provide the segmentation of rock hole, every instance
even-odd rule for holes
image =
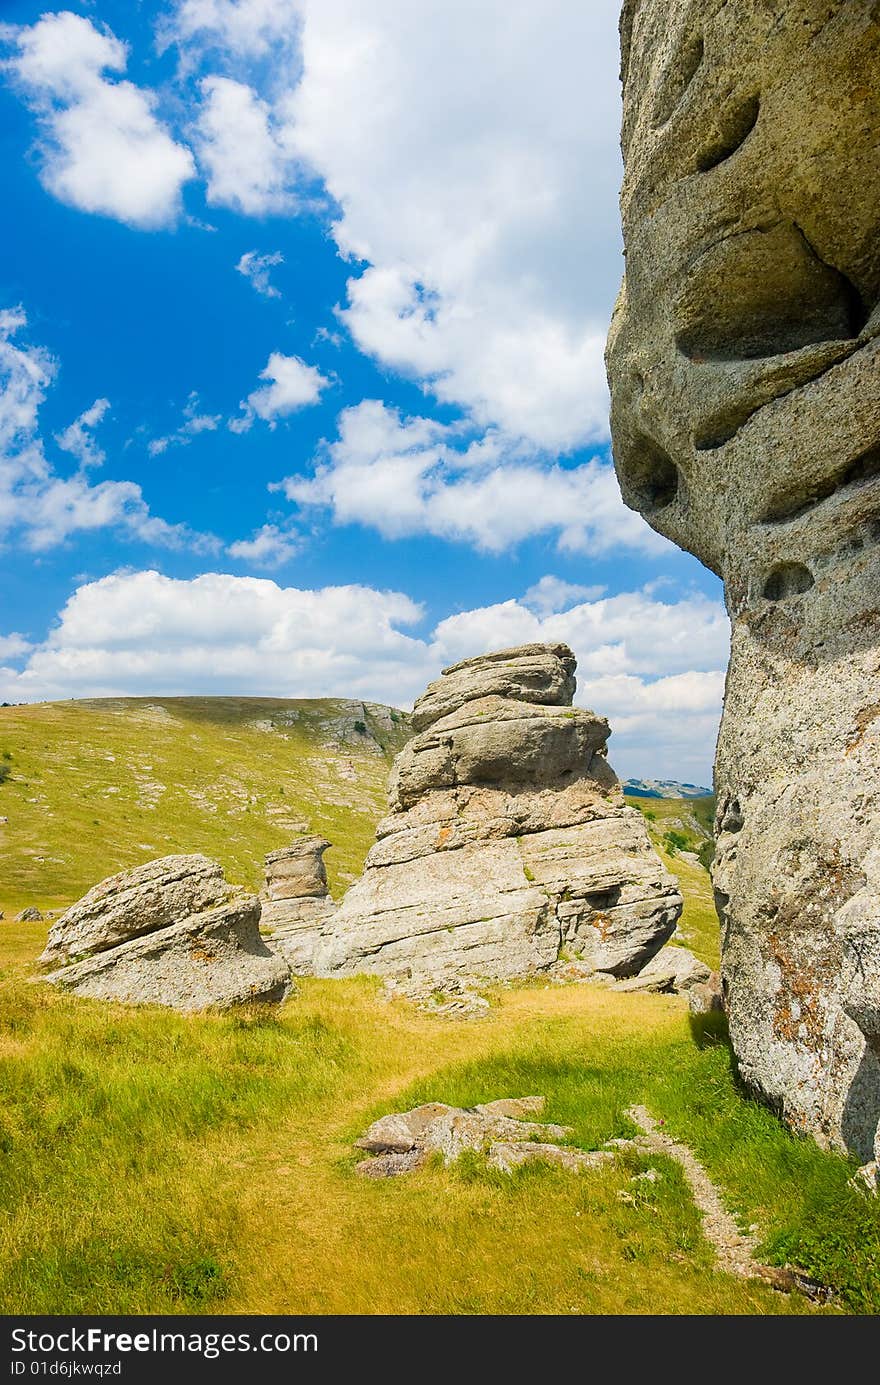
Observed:
[[[725,806],[724,811],[720,816],[719,831],[724,832],[738,833],[744,825],[744,819],[738,799],[733,799]]]
[[[614,907],[619,903],[621,892],[621,886],[614,886],[605,890],[585,893],[585,901],[591,909],[597,912],[603,912]]]
[[[649,438],[643,436],[637,439],[625,458],[621,471],[625,487],[640,511],[652,513],[666,507],[676,499],[679,487],[679,470],[668,454]]]
[[[666,123],[680,103],[691,84],[703,60],[704,52],[704,42],[702,33],[691,37],[680,48],[662,80],[655,107],[654,124],[655,128]]]
[[[764,584],[763,594],[766,599],[776,602],[808,591],[814,584],[813,576],[805,565],[798,563],[782,563],[772,569]]]
[[[783,523],[799,517],[844,488],[856,487],[880,476],[880,445],[876,445],[858,456],[833,475],[809,487],[793,490],[789,487],[772,500],[763,517],[763,522],[769,524]]]
[[[719,137],[703,150],[697,160],[697,171],[705,173],[720,165],[732,156],[744,143],[755,127],[760,113],[760,98],[755,94],[721,117]]]
[[[822,260],[798,226],[789,220],[723,237],[703,254],[689,274],[678,310],[677,347],[693,361],[741,361],[787,354],[821,343],[856,339],[867,318],[867,309],[853,283],[835,267]]]

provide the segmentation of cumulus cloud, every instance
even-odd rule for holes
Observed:
[[[108,79],[104,74],[125,72],[128,48],[105,27],[100,29],[84,17],[65,11],[45,14],[31,27],[2,25],[0,36],[18,50],[2,66],[37,116],[41,131],[39,147],[41,182],[59,200],[82,210],[106,215],[136,227],[153,229],[174,223],[181,210],[181,188],[196,172],[191,152],[172,138],[155,113],[156,97],[128,81]]]
[[[197,49],[219,49],[230,55],[251,58],[261,58],[280,51],[288,54],[297,44],[301,6],[298,0],[179,0],[171,16],[165,19],[160,27],[160,38],[163,46],[173,43],[193,46]]]
[[[279,251],[263,254],[250,250],[242,255],[234,268],[247,279],[259,295],[266,298],[281,298],[281,292],[271,283],[271,268],[284,263],[284,255]]]
[[[107,401],[100,399],[58,437],[59,445],[78,459],[79,469],[69,476],[60,475],[48,460],[39,428],[39,411],[58,365],[43,347],[22,345],[17,338],[26,326],[26,316],[21,308],[0,311],[0,543],[15,535],[26,548],[41,552],[62,543],[73,533],[111,527],[120,529],[145,542],[172,547],[186,545],[205,552],[214,546],[214,541],[183,526],[170,524],[150,512],[139,485],[129,480],[91,483],[87,469],[104,459],[87,432],[103,418]]]
[[[304,508],[326,508],[336,524],[358,523],[372,527],[388,539],[423,534],[472,543],[489,552],[499,552],[533,535],[556,532],[560,549],[603,552],[616,545],[662,553],[665,544],[637,515],[623,507],[611,466],[594,460],[569,468],[551,464],[493,431],[475,438],[457,425],[444,425],[426,417],[402,418],[399,412],[376,400],[367,400],[339,414],[339,438],[325,447],[325,456],[311,477],[290,476],[279,484],[287,498]]]
[[[563,612],[540,616],[516,600],[453,615],[424,632],[424,610],[404,593],[353,585],[305,591],[266,579],[211,573],[189,580],[172,579],[151,571],[119,573],[80,587],[67,602],[45,644],[31,650],[22,670],[0,673],[0,700],[131,694],[224,694],[294,696],[352,696],[406,705],[450,662],[524,641],[567,641],[579,660],[577,702],[609,718],[612,726],[611,760],[619,774],[708,781],[723,688],[728,636],[724,608],[697,593],[664,602],[642,590],[580,603]]]
[[[200,398],[194,390],[189,396],[186,404],[183,409],[183,423],[169,434],[151,439],[147,444],[147,450],[151,456],[163,455],[170,447],[190,444],[194,438],[207,431],[216,431],[221,422],[221,416],[209,414],[201,411]]]
[[[231,557],[258,567],[275,568],[283,565],[292,559],[300,549],[300,543],[295,535],[268,522],[255,532],[251,539],[236,541],[229,545],[227,551]]]
[[[201,82],[202,106],[199,114],[197,145],[200,163],[207,176],[207,199],[210,204],[224,206],[246,215],[260,216],[294,210],[298,163],[287,148],[269,105],[247,84],[222,76],[210,76]]]
[[[55,435],[55,442],[63,450],[74,456],[82,467],[101,466],[105,459],[105,454],[92,436],[92,432],[102,421],[110,406],[110,401],[105,398],[99,398],[72,423],[60,433]]]
[[[607,319],[621,271],[616,190],[620,176],[616,12],[609,5],[577,5],[565,0],[513,7],[505,0],[423,6],[378,0],[179,0],[165,31],[188,62],[210,60],[219,73],[206,79],[202,135],[214,199],[256,214],[295,204],[294,188],[301,179],[320,178],[338,208],[331,229],[342,255],[366,263],[352,273],[340,315],[360,347],[382,363],[421,381],[441,401],[463,407],[478,426],[496,428],[555,454],[607,437],[607,402],[602,356]]]
[[[30,652],[34,646],[20,634],[15,631],[7,635],[0,635],[0,659],[8,658],[16,659]]]
[[[602,354],[608,312],[620,271],[616,195],[619,176],[616,12],[611,7],[550,0],[540,6],[512,6],[504,0],[472,5],[402,6],[394,0],[304,0],[301,81],[280,105],[292,147],[319,173],[341,209],[333,231],[342,251],[369,263],[349,281],[344,319],[359,345],[384,363],[422,379],[440,399],[464,406],[480,424],[496,426],[554,452],[582,446],[606,434],[606,399]]]
[[[543,616],[560,612],[580,601],[592,601],[604,595],[606,588],[601,585],[592,585],[586,586],[569,582],[552,575],[546,575],[526,591],[522,598],[522,604]]]
[[[318,402],[322,392],[331,382],[329,378],[323,376],[317,368],[309,365],[297,356],[287,356],[273,351],[259,378],[268,382],[251,393],[241,404],[242,416],[230,420],[228,425],[232,432],[246,432],[258,417],[274,427],[277,420]]]

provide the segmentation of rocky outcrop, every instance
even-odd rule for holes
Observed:
[[[266,858],[266,882],[262,906],[262,930],[271,948],[285,958],[296,974],[309,974],[313,968],[315,940],[327,922],[335,906],[329,892],[323,854],[331,844],[319,836],[307,836],[288,846],[272,852]]]
[[[57,967],[42,978],[79,995],[134,1004],[158,1004],[186,1011],[258,1001],[281,1000],[291,987],[288,963],[268,950],[260,936],[260,900],[227,884],[220,865],[201,855],[164,857],[102,881],[52,925],[42,964]]]
[[[572,1134],[571,1128],[521,1119],[541,1113],[545,1104],[544,1097],[505,1098],[468,1108],[455,1108],[436,1101],[399,1114],[388,1115],[374,1122],[355,1145],[370,1156],[356,1166],[359,1173],[372,1178],[386,1178],[411,1171],[422,1166],[431,1155],[439,1155],[447,1167],[466,1151],[484,1154],[490,1167],[509,1173],[526,1162],[550,1163],[577,1172],[613,1164],[616,1154],[610,1150],[586,1151],[557,1143]]]
[[[682,905],[677,886],[651,848],[641,814],[626,806],[605,755],[609,724],[592,712],[572,707],[575,659],[566,645],[531,645],[466,661],[445,672],[417,702],[413,722],[422,728],[395,760],[389,788],[390,815],[381,822],[361,880],[349,890],[317,945],[315,967],[323,976],[369,972],[416,979],[470,976],[497,980],[520,977],[553,967],[562,954],[579,958],[588,970],[622,976],[636,973],[672,933]]]
[[[627,0],[622,18],[625,176],[621,202],[628,269],[607,346],[615,462],[625,500],[655,527],[722,576],[732,625],[732,650],[716,764],[718,842],[713,871],[723,935],[723,985],[740,1075],[800,1130],[869,1158],[875,1154],[880,1106],[878,1035],[880,887],[880,194],[876,152],[880,141],[880,25],[873,0],[787,0],[773,5],[741,0]]]

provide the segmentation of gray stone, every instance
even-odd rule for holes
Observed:
[[[636,976],[617,982],[615,989],[623,991],[641,991],[676,994],[689,992],[699,985],[705,985],[710,979],[711,969],[686,948],[673,945],[662,947]]]
[[[545,705],[569,705],[573,698],[575,661],[571,651],[566,645],[533,644],[500,651],[465,660],[444,669],[441,678],[430,684],[425,693],[416,700],[411,719],[413,731],[420,732],[459,709],[467,702],[490,696]]]
[[[488,1166],[509,1174],[526,1163],[543,1163],[558,1166],[569,1172],[594,1171],[615,1162],[615,1156],[612,1152],[602,1150],[588,1151],[541,1142],[495,1142],[490,1145],[487,1160]]]
[[[142,936],[135,937],[47,975],[44,979],[80,996],[135,1005],[156,1004],[187,1012],[259,1001],[281,1001],[291,988],[289,967],[263,944],[259,932],[260,902],[254,895],[239,894],[223,904]]]
[[[29,906],[19,913],[16,917],[16,922],[38,922],[43,921],[44,916],[40,910],[35,906]]]
[[[381,822],[363,874],[314,940],[314,969],[319,976],[370,972],[444,986],[460,978],[507,980],[551,969],[566,949],[592,974],[630,975],[643,966],[673,932],[682,905],[678,886],[652,849],[641,814],[626,806],[604,750],[609,728],[603,718],[560,702],[547,704],[510,697],[492,691],[468,699],[465,675],[501,677],[513,688],[516,669],[544,670],[536,684],[560,700],[573,695],[575,659],[566,646],[530,646],[457,666],[432,687],[433,709],[451,707],[405,747],[394,764],[389,791],[391,813]],[[454,691],[447,699],[442,686],[451,677]]]
[[[40,962],[44,965],[58,964],[113,947],[126,940],[149,933],[221,903],[229,896],[230,890],[219,864],[202,855],[168,855],[103,880],[52,924]]]
[[[267,855],[265,869],[266,878],[265,893],[268,900],[273,901],[313,897],[322,898],[329,892],[323,854],[331,844],[320,836],[306,836],[286,847],[275,850]]]
[[[266,858],[265,870],[266,882],[263,895],[261,929],[271,949],[285,958],[294,974],[312,974],[316,942],[336,906],[329,893],[323,855],[330,845],[323,837],[305,836],[289,846],[269,853]]]
[[[878,177],[880,29],[874,0],[785,0],[774,6],[743,0],[626,0],[622,17],[625,175],[621,200],[627,271],[607,344],[615,463],[626,503],[721,576],[732,624],[731,660],[717,754],[718,836],[713,875],[722,926],[725,1003],[740,1075],[797,1129],[868,1160],[875,1156],[880,1106],[880,1061],[876,1043],[877,971],[858,962],[880,928],[880,561],[880,181]]]
[[[517,1118],[542,1113],[546,1101],[540,1096],[496,1100],[469,1108],[456,1108],[440,1103],[429,1103],[407,1112],[385,1116],[373,1123],[355,1145],[374,1157],[357,1164],[357,1172],[372,1177],[390,1177],[419,1167],[431,1154],[439,1154],[447,1166],[467,1151],[486,1155],[490,1166],[509,1173],[526,1162],[550,1162],[571,1171],[594,1169],[613,1161],[615,1154],[611,1150],[585,1151],[571,1147],[560,1147],[559,1142],[572,1133],[568,1127]]]

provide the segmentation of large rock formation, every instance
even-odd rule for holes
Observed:
[[[573,708],[575,658],[565,645],[531,645],[466,661],[445,671],[416,704],[413,723],[421,729],[395,760],[389,788],[390,814],[381,822],[362,877],[347,893],[317,946],[314,963],[319,974],[377,973],[394,976],[514,978],[550,968],[562,955],[580,958],[583,970],[622,976],[636,973],[672,933],[682,905],[677,886],[652,850],[641,814],[624,805],[619,785],[606,759],[607,723],[591,712]]]
[[[57,967],[43,978],[80,995],[135,1004],[159,1004],[186,1011],[283,998],[291,987],[290,969],[284,959],[269,951],[260,937],[260,901],[255,897],[228,885],[218,864],[198,854],[164,857],[102,881],[52,925],[41,964]]]
[[[262,906],[262,926],[271,947],[286,959],[295,973],[302,974],[312,971],[316,937],[329,919],[335,905],[330,895],[323,855],[331,844],[319,836],[305,836],[287,847],[271,852],[266,858],[266,884]]]
[[[626,0],[622,17],[625,175],[622,200],[627,272],[608,341],[614,455],[625,501],[722,577],[734,633],[716,767],[719,836],[714,875],[723,933],[723,975],[732,1039],[743,1077],[796,1127],[870,1158],[880,1119],[880,509],[880,98],[880,14],[875,0]]]

